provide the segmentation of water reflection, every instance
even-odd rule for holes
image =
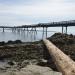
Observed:
[[[34,29],[29,28],[27,29],[23,28],[25,29],[20,29],[14,30],[8,29],[4,31],[6,32],[2,32],[1,28],[0,31],[0,41],[6,41],[7,42],[9,40],[14,40],[12,41],[19,39],[17,40],[21,40],[25,42],[31,42],[43,39],[44,38],[50,37],[52,35],[57,32],[62,32],[61,28],[62,29],[61,27],[56,28],[52,27],[54,28],[50,27],[52,28],[47,28],[47,34],[46,31],[46,27],[43,31],[43,28],[37,28],[36,30]],[[72,28],[68,28],[68,33],[73,33],[74,35],[74,29],[73,31],[74,27],[70,27]]]

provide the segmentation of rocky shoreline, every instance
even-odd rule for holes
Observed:
[[[52,59],[48,53],[46,48],[43,43],[41,39],[41,41],[26,43],[25,43],[19,40],[15,40],[17,41],[8,41],[7,43],[3,42],[0,42],[0,61],[4,61],[2,63],[6,61],[6,63],[4,64],[7,64],[2,66],[4,67],[0,67],[0,72],[6,72],[10,70],[12,71],[16,71],[17,69],[17,71],[21,70],[21,69],[26,67],[28,65],[36,65],[42,67],[48,67],[52,69],[53,71],[57,71],[58,73],[58,71]],[[74,51],[75,47],[75,36],[71,34],[72,35],[63,34],[59,33],[55,33],[54,35],[48,38],[51,42],[52,42],[66,54],[69,56],[75,61],[75,49]]]

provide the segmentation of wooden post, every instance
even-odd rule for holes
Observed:
[[[49,53],[53,59],[53,61],[54,61],[57,68],[60,72],[62,72],[63,75],[75,75],[75,63],[70,57],[65,54],[58,48],[48,40],[44,39],[43,41],[47,48],[49,52]]]
[[[36,40],[36,31],[34,29],[34,40]]]
[[[62,27],[62,35],[63,33],[63,25]]]
[[[47,26],[46,28],[46,39],[47,37]]]
[[[12,32],[14,31],[14,28],[11,28]]]
[[[28,26],[27,28],[27,38],[28,36]]]
[[[24,30],[25,32],[25,27]]]
[[[67,25],[66,27],[66,35],[67,33]]]
[[[28,28],[27,26],[27,30],[28,32]]]
[[[35,32],[37,35],[37,30],[35,26]]]
[[[3,28],[3,33],[4,31],[4,26]]]
[[[33,31],[33,26],[32,28],[32,33]]]
[[[36,31],[36,26],[35,28],[35,33]]]
[[[42,40],[44,36],[44,28],[43,26],[43,29]]]

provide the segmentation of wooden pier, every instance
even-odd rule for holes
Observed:
[[[26,30],[25,29],[28,31],[28,28],[31,28],[33,31],[33,28],[35,32],[36,30],[36,28],[43,28],[43,32],[46,31],[46,37],[47,35],[47,28],[52,27],[62,27],[62,30],[61,30],[63,34],[64,32],[64,26],[66,31],[65,32],[67,34],[68,27],[73,26],[75,26],[75,20],[71,20],[69,21],[64,21],[56,22],[46,23],[42,23],[30,25],[26,25],[16,26],[0,26],[1,29],[2,27],[3,31],[4,32],[6,28],[8,28],[12,29],[12,31],[18,30],[19,31],[22,29]],[[46,30],[45,31],[45,29],[46,29]]]

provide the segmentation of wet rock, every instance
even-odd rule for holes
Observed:
[[[8,64],[12,66],[15,65],[15,62],[11,61],[9,61]]]
[[[63,75],[59,72],[51,71],[53,70],[47,67],[43,67],[35,65],[28,65],[27,67],[23,68],[19,71],[18,70],[16,71],[9,71],[1,73],[0,74],[1,75]]]
[[[47,67],[43,67],[35,65],[29,65],[25,68],[23,68],[22,67],[21,72],[24,72],[26,74],[24,75],[28,75],[27,73],[29,73],[29,75],[57,75],[62,75],[62,74],[58,72],[52,71],[52,69]]]
[[[35,65],[40,61],[38,60],[34,59],[30,61],[30,64]]]
[[[29,60],[24,60],[23,62],[19,62],[18,65],[19,70],[20,69],[27,66],[28,64],[29,66]]]

